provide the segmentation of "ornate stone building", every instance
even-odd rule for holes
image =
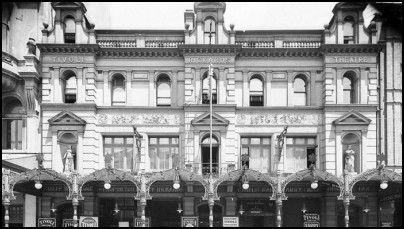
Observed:
[[[100,226],[117,226],[120,221],[136,226],[138,217],[148,218],[150,226],[180,226],[184,219],[197,219],[200,226],[222,226],[226,217],[237,217],[240,226],[303,226],[306,222],[306,212],[316,215],[321,226],[379,226],[383,220],[399,224],[386,213],[401,214],[401,205],[381,205],[379,190],[380,181],[386,180],[382,167],[373,181],[368,179],[367,172],[375,173],[379,161],[385,161],[381,148],[383,137],[378,130],[387,124],[381,121],[381,83],[390,73],[384,59],[400,46],[393,42],[391,48],[380,42],[384,25],[379,14],[369,25],[365,24],[364,12],[368,5],[364,3],[338,3],[333,10],[334,16],[323,30],[282,30],[238,31],[233,24],[227,29],[224,24],[226,6],[225,2],[196,2],[193,10],[186,10],[184,14],[185,30],[98,30],[86,18],[86,8],[82,2],[66,3],[53,2],[51,6],[55,15],[52,26],[43,28],[39,47],[41,64],[35,79],[42,80],[40,88],[41,116],[36,116],[40,139],[29,139],[42,144],[40,150],[44,157],[43,167],[67,176],[56,176],[67,184],[43,180],[38,217],[56,217],[57,225],[62,226],[63,220],[73,218],[73,211],[79,216],[98,217]],[[209,96],[209,64],[213,64],[212,96]],[[401,166],[395,156],[392,162],[397,172],[401,172]],[[390,188],[401,195],[401,188],[391,182]],[[395,173],[389,181],[401,180],[401,175]],[[213,116],[209,112],[210,99],[213,104]],[[350,220],[343,221],[349,207]],[[214,135],[210,136],[210,118]],[[173,187],[173,180],[182,185]],[[5,86],[3,66],[3,91]],[[386,86],[386,94],[392,89]],[[296,220],[284,220],[296,216]],[[350,182],[350,186],[341,185]]]

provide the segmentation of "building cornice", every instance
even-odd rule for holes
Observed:
[[[318,57],[322,56],[322,51],[318,48],[269,48],[271,49],[265,48],[243,48],[240,53],[238,57]]]
[[[98,52],[100,48],[98,44],[51,44],[47,44],[39,43],[41,44],[37,44],[38,49],[43,53],[60,53],[58,54],[64,53],[68,54],[75,53],[98,53]]]
[[[383,50],[385,46],[380,44],[323,44],[320,48],[323,53],[378,53]]]
[[[178,50],[177,48],[125,48],[124,50],[120,48],[102,48],[98,53],[99,58],[100,57],[106,57],[110,58],[117,57],[123,58],[122,57],[134,58],[132,57],[146,58],[151,57],[156,58],[175,58],[180,57],[182,56]]]
[[[187,44],[181,44],[183,45],[178,45],[179,52],[183,55],[192,54],[192,55],[196,54],[200,55],[202,54],[207,55],[211,54],[230,55],[236,55],[241,52],[242,46],[240,45],[207,45]]]

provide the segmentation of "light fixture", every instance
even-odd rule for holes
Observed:
[[[241,216],[244,212],[243,206],[241,202],[240,204],[239,213]]]
[[[308,212],[307,211],[306,205],[304,201],[303,204],[301,211],[304,213]]]
[[[37,180],[39,181],[35,181],[35,188],[37,189],[41,189],[42,188],[42,184],[41,181]]]
[[[51,207],[50,211],[51,210],[54,214],[57,210],[55,207],[54,201],[53,203],[52,201]]]
[[[111,187],[110,181],[105,181],[104,186],[105,189],[109,190]]]
[[[177,171],[176,174],[174,181],[173,188],[177,190],[178,189],[180,188],[180,181],[179,176]]]
[[[242,187],[245,191],[246,190],[249,188],[249,182],[246,175],[243,175],[243,183]]]
[[[380,186],[381,189],[386,189],[388,186],[388,182],[386,181],[381,181]]]
[[[181,201],[179,201],[178,204],[177,212],[180,214],[181,214],[183,210],[181,206]]]
[[[120,209],[119,211],[117,200],[115,200],[115,207],[113,211],[114,213],[114,215],[118,213],[119,213]]]
[[[318,187],[318,181],[316,180],[311,183],[311,188],[313,189],[317,189]]]
[[[365,200],[365,207],[363,208],[363,212],[368,213],[370,210],[368,201],[368,197],[366,195]]]

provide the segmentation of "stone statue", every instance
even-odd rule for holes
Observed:
[[[71,145],[69,145],[67,150],[64,156],[65,161],[64,168],[64,172],[68,173],[73,172],[74,168],[74,164],[72,152],[72,148]]]
[[[348,144],[348,148],[345,152],[345,169],[349,171],[347,172],[354,172],[354,160],[355,152],[350,148],[353,146],[349,145]]]
[[[31,38],[30,37],[28,43],[27,41],[28,50],[28,54],[36,55],[36,46],[35,39]]]

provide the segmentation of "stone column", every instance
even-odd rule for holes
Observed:
[[[60,77],[60,69],[59,67],[55,67],[52,74],[53,86],[54,103],[63,103],[64,101],[63,102],[62,89],[63,91]]]
[[[77,80],[76,98],[76,103],[83,103],[85,100],[85,96],[86,92],[83,83],[83,68],[81,67],[77,67],[77,73],[78,71]]]
[[[125,87],[126,95],[126,105],[132,106],[134,105],[133,103],[134,101],[132,85],[132,72],[131,70],[127,70],[126,73],[126,83]]]
[[[293,72],[291,71],[287,71],[287,85],[288,83],[287,90],[287,106],[290,107],[290,106],[294,106],[294,95],[293,78]]]
[[[111,89],[110,82],[109,78],[108,71],[103,71],[103,81],[104,79],[103,86],[103,94],[104,98],[103,105],[106,106],[111,106]]]
[[[243,107],[249,107],[249,83],[248,74],[248,70],[243,70],[242,75],[243,73],[243,103]]]
[[[59,145],[58,140],[57,131],[52,131],[52,155],[51,159],[52,165],[52,169],[58,172],[62,173],[63,171],[63,163]]]
[[[219,76],[217,82],[217,88],[218,104],[225,104],[226,102],[226,93],[225,82],[224,67],[220,67],[219,70]]]
[[[202,104],[202,89],[203,85],[202,81],[201,68],[199,68],[199,67],[195,69],[195,73],[194,88],[194,104]]]
[[[149,106],[154,107],[156,106],[156,90],[154,76],[154,71],[149,71],[148,78],[149,76]]]
[[[268,107],[271,106],[271,100],[270,96],[271,96],[270,90],[271,90],[272,71],[268,71],[270,70],[266,71],[266,78],[264,84],[265,82],[264,93],[264,102],[266,103],[263,105]]]
[[[357,89],[359,90],[359,94],[360,98],[358,96],[358,104],[367,104],[368,102],[368,87],[367,76],[365,67],[361,67],[360,69],[360,73],[358,85]]]
[[[178,84],[178,73],[175,69],[172,73],[172,77],[171,94],[171,106],[174,107],[178,107],[178,89],[179,91]]]

